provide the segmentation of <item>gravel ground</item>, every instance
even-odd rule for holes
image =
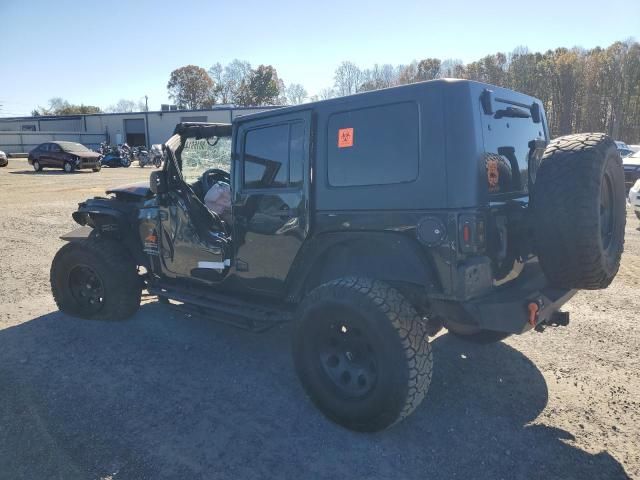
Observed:
[[[57,312],[50,294],[48,276],[51,259],[62,243],[57,237],[75,227],[70,215],[80,200],[103,193],[106,187],[147,179],[151,169],[104,169],[99,173],[32,172],[24,159],[12,159],[0,176],[0,478],[14,479],[273,478],[376,478],[597,479],[640,478],[640,222],[629,212],[623,265],[613,285],[605,291],[579,293],[567,306],[573,317],[570,327],[520,335],[490,346],[471,346],[443,333],[434,339],[435,372],[428,398],[408,420],[387,431],[371,435],[351,433],[325,420],[305,397],[292,368],[289,349],[289,330],[287,326],[261,334],[249,333],[208,320],[189,316],[148,298],[132,320],[120,323],[81,321]]]

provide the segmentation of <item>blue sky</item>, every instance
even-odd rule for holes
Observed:
[[[136,100],[148,94],[150,109],[167,102],[166,84],[172,69],[193,63],[206,68],[216,62],[226,63],[235,58],[247,60],[255,66],[262,63],[274,65],[285,83],[302,83],[311,95],[333,84],[333,71],[342,60],[352,60],[363,68],[376,63],[399,64],[426,57],[455,58],[468,62],[498,51],[508,52],[522,45],[534,51],[564,46],[607,46],[615,41],[630,38],[640,39],[640,0],[608,0],[604,10],[602,1],[539,0],[530,2],[461,0],[455,1],[352,0],[292,1],[165,1],[81,0],[56,1],[0,0],[0,92],[1,116],[28,114],[36,105],[46,105],[49,98],[60,96],[74,103],[83,103],[106,107],[122,98]]]

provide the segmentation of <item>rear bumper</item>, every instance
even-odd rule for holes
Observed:
[[[518,278],[509,283],[494,289],[488,294],[481,297],[451,305],[447,305],[443,311],[439,312],[446,318],[452,318],[455,322],[488,330],[516,334],[523,333],[551,319],[552,315],[578,291],[574,290],[560,289],[548,286],[547,281],[537,261],[533,260],[527,263]],[[530,317],[528,306],[534,302],[538,307],[537,315]]]
[[[627,167],[624,172],[625,178],[625,187],[627,192],[630,190],[638,179],[640,179],[640,168],[635,169],[631,169]]]

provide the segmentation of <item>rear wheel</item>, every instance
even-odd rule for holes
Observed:
[[[32,165],[34,169],[34,171],[38,172],[42,170],[42,167],[38,160],[34,160]]]
[[[66,173],[72,173],[74,170],[75,169],[73,164],[71,162],[65,161],[63,168]]]
[[[432,373],[432,355],[425,324],[412,306],[397,290],[381,282],[363,278],[345,278],[330,282],[314,289],[299,306],[300,319],[294,331],[293,346],[294,361],[300,381],[313,402],[327,417],[348,428],[359,431],[374,431],[381,430],[405,418],[420,404],[427,392]]]
[[[99,172],[101,169],[101,164],[99,161],[92,169],[93,172]]]
[[[51,266],[50,279],[53,296],[60,310],[75,316],[90,319],[113,320],[122,320],[134,314],[140,303],[142,284],[134,262],[119,244],[111,240],[90,238],[81,242],[72,242],[65,245],[58,251]]]
[[[624,175],[620,156],[612,139],[602,133],[588,133],[561,137],[551,142],[547,147],[538,170],[532,193],[532,203],[535,223],[534,227],[536,247],[544,273],[552,285],[565,288],[584,289],[600,289],[608,286],[618,271],[623,248],[626,217]]]

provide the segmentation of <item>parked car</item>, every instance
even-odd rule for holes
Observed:
[[[640,151],[640,145],[632,144],[634,145],[628,144],[628,148],[632,150],[635,153]]]
[[[92,169],[95,173],[101,169],[100,158],[100,154],[91,150],[79,143],[64,141],[54,141],[41,144],[30,152],[28,158],[28,163],[33,166],[36,172],[40,171],[44,168],[62,168],[65,172],[70,173],[78,169]]]
[[[8,165],[8,158],[5,152],[0,150],[0,167],[4,167]]]
[[[635,152],[632,150],[625,142],[619,141],[615,141],[617,149],[620,154],[621,157],[623,158]]]
[[[636,152],[628,156],[623,159],[623,165],[625,177],[625,186],[628,191],[636,182],[640,177],[640,152]]]
[[[429,338],[444,327],[469,341],[497,341],[511,334],[567,325],[569,313],[557,311],[580,289],[606,289],[618,271],[624,240],[626,206],[622,163],[614,141],[603,133],[575,134],[550,141],[542,102],[530,96],[482,83],[457,80],[437,80],[236,117],[231,124],[180,123],[166,144],[164,167],[151,173],[150,182],[109,189],[111,196],[85,200],[71,216],[82,228],[61,237],[69,242],[54,257],[50,275],[53,296],[61,311],[89,319],[117,320],[133,316],[140,304],[142,287],[162,301],[178,300],[184,308],[258,330],[294,319],[292,352],[296,371],[307,394],[328,418],[354,430],[375,431],[395,424],[416,409],[427,393],[434,366]]]
[[[629,192],[629,201],[632,206],[637,217],[640,219],[640,180],[639,178],[631,188]]]

